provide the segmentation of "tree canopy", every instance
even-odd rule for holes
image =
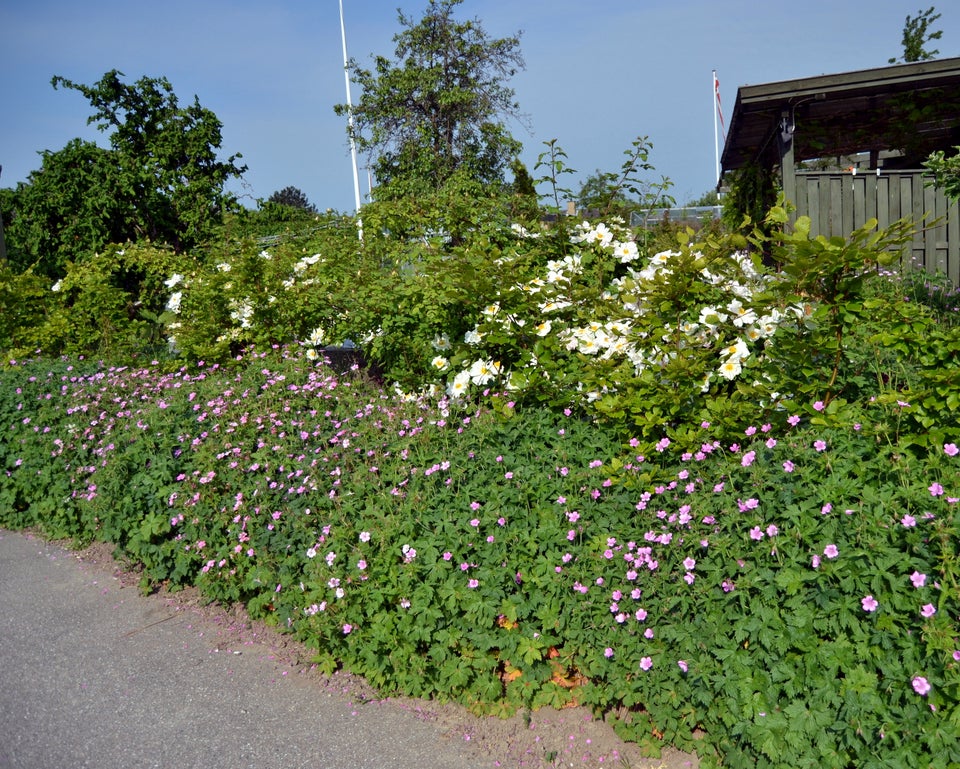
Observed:
[[[42,165],[5,198],[4,213],[10,219],[7,230],[9,261],[12,268],[19,272],[32,265],[37,273],[61,278],[67,261],[81,261],[85,253],[93,253],[109,243],[129,240],[128,214],[122,201],[115,193],[120,184],[120,171],[110,159],[111,152],[90,141],[72,139],[61,151],[41,151]]]
[[[311,203],[304,192],[298,188],[293,186],[288,186],[280,190],[276,191],[268,198],[268,202],[283,205],[312,213],[317,213],[316,206]]]
[[[7,232],[10,265],[21,270],[31,265],[44,274],[60,278],[66,261],[76,261],[110,243],[143,240],[170,245],[177,252],[186,252],[208,238],[226,210],[236,206],[235,198],[223,189],[229,178],[242,175],[247,167],[238,164],[239,153],[219,161],[222,125],[212,110],[202,107],[196,96],[188,106],[181,106],[168,79],[143,77],[132,84],[122,82],[123,73],[112,69],[93,85],[79,84],[57,75],[52,80],[53,87],[79,91],[89,102],[94,111],[86,122],[109,134],[109,149],[75,138],[60,151],[41,151],[42,167],[29,175],[27,182],[19,184],[11,198]]]
[[[925,49],[926,44],[932,40],[939,40],[942,36],[942,30],[928,32],[929,27],[940,17],[941,13],[935,13],[935,6],[931,7],[922,13],[919,9],[916,17],[906,16],[902,37],[903,53],[902,62],[908,63],[933,59],[939,54],[939,50],[935,49],[931,51]],[[891,64],[898,62],[894,57],[888,60]]]
[[[502,38],[490,38],[477,19],[459,22],[452,14],[462,0],[432,0],[419,22],[398,11],[402,31],[393,37],[396,45],[394,59],[376,55],[372,71],[350,61],[351,74],[363,91],[352,111],[346,104],[336,105],[337,114],[352,116],[352,133],[358,147],[370,156],[378,187],[376,197],[404,195],[439,189],[456,175],[485,184],[500,183],[522,145],[510,135],[503,120],[521,118],[508,79],[525,66],[519,48],[519,35]]]
[[[665,194],[672,184],[665,176],[655,183],[642,178],[641,173],[653,170],[653,165],[647,161],[653,144],[645,136],[635,139],[630,149],[624,152],[626,158],[619,173],[597,171],[585,179],[576,196],[576,201],[580,209],[589,211],[595,216],[607,216],[616,215],[628,220],[632,212],[661,206],[668,207],[675,202],[672,196]]]

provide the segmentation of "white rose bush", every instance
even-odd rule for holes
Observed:
[[[775,407],[781,397],[765,374],[766,352],[778,331],[794,334],[809,324],[810,306],[774,302],[772,277],[745,251],[706,253],[686,242],[645,259],[623,225],[585,222],[576,226],[569,239],[571,252],[546,261],[541,271],[521,281],[502,281],[493,298],[445,361],[446,391],[451,399],[499,387],[516,400],[531,396],[597,414],[629,419],[658,430],[708,409],[708,402],[720,393],[748,392]],[[508,277],[514,256],[504,254],[498,262]],[[551,242],[537,238],[534,249]]]
[[[687,242],[645,257],[622,223],[580,223],[566,233],[531,233],[518,228],[498,230],[494,259],[476,249],[491,247],[488,234],[453,255],[435,253],[428,244],[397,270],[377,273],[363,266],[371,248],[354,247],[346,266],[344,253],[300,255],[293,248],[236,257],[237,265],[221,261],[206,275],[172,282],[168,308],[178,316],[169,327],[171,349],[185,349],[195,357],[220,358],[249,344],[275,344],[296,339],[317,354],[318,340],[333,346],[355,340],[401,389],[413,393],[429,390],[455,401],[501,391],[512,401],[539,400],[639,425],[653,434],[691,417],[706,418],[707,403],[721,393],[734,398],[740,387],[774,407],[781,396],[764,377],[765,352],[778,332],[796,333],[810,309],[776,300],[770,293],[773,280],[745,250],[724,250],[729,244],[715,244],[710,252]],[[357,286],[350,272],[361,278],[366,268],[371,282]],[[185,348],[182,342],[185,325],[192,328]],[[394,280],[392,296],[386,294],[388,281]]]
[[[847,298],[898,235],[873,234],[865,227],[844,248],[807,239],[802,220],[789,242],[753,241],[731,235],[695,240],[691,231],[679,232],[668,249],[641,248],[627,227],[615,220],[534,229],[488,223],[467,233],[456,246],[435,228],[413,229],[402,238],[372,229],[361,243],[349,223],[327,229],[321,238],[260,249],[238,248],[213,258],[213,269],[169,276],[168,346],[191,359],[226,360],[252,344],[261,348],[296,342],[318,360],[325,348],[355,345],[391,389],[414,397],[424,393],[459,404],[496,393],[498,405],[541,402],[619,424],[652,446],[663,437],[692,439],[691,427],[706,422],[736,430],[760,408],[769,418],[787,411],[795,399],[844,400],[862,383],[849,377],[859,363],[848,359],[844,334],[877,313]],[[768,269],[760,257],[763,248],[776,252],[785,269]]]

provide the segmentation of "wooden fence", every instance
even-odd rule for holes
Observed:
[[[903,170],[899,171],[864,171],[856,174],[833,172],[798,171],[796,177],[797,215],[811,217],[811,235],[846,236],[872,218],[876,218],[881,229],[903,218],[911,219],[917,227],[912,243],[904,254],[904,263],[935,273],[945,274],[955,285],[960,285],[960,206],[957,201],[949,201],[941,190],[928,186],[932,177],[920,171]]]

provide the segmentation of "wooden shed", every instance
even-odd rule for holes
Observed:
[[[884,227],[906,216],[918,227],[909,254],[912,263],[932,272],[941,272],[960,285],[960,207],[931,185],[932,178],[921,164],[935,150],[953,151],[960,143],[960,57],[791,80],[739,88],[721,160],[722,174],[754,164],[762,168],[779,171],[785,198],[796,206],[796,215],[810,216],[812,235],[847,235],[873,217]]]

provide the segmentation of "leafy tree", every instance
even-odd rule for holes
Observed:
[[[945,151],[939,150],[932,153],[924,165],[934,176],[934,185],[943,189],[948,198],[955,200],[960,199],[960,147],[954,147],[954,154],[948,157]]]
[[[268,198],[269,202],[287,206],[303,210],[312,213],[317,213],[316,206],[312,204],[301,190],[293,186],[288,186],[283,189],[275,192]]]
[[[331,222],[338,221],[340,217],[329,210],[324,213],[283,204],[269,200],[259,200],[256,209],[242,207],[237,211],[225,215],[222,226],[218,230],[218,235],[204,251],[204,260],[208,262],[213,259],[225,243],[236,243],[251,239],[264,240],[264,244],[285,240],[293,237],[300,238],[312,231],[330,226]]]
[[[130,238],[127,206],[117,192],[121,182],[119,169],[111,160],[111,152],[91,142],[73,138],[60,152],[43,151],[41,168],[29,175],[27,183],[20,183],[15,191],[9,191],[9,202],[5,207],[8,217],[9,263],[14,272],[23,272],[32,266],[37,274],[57,278],[64,276],[67,263],[82,260],[85,254],[92,254],[111,242],[124,242]]]
[[[642,172],[653,170],[653,165],[647,161],[652,145],[646,137],[638,137],[624,153],[627,157],[619,173],[597,171],[585,180],[576,198],[581,209],[595,210],[599,216],[607,217],[615,214],[628,220],[631,212],[654,208],[659,206],[668,207],[674,204],[674,199],[665,193],[673,184],[665,176],[658,182],[652,183],[644,180],[638,175]]]
[[[512,195],[510,209],[513,219],[525,222],[531,222],[539,218],[540,211],[535,183],[526,166],[519,158],[515,158],[511,163],[510,167],[513,174],[513,181],[510,191]]]
[[[688,201],[687,205],[691,207],[697,207],[716,206],[721,205],[721,201],[720,196],[716,189],[709,189],[700,196],[698,198]]]
[[[578,209],[588,211],[596,211],[595,215],[600,215],[601,211],[611,213],[615,211],[620,212],[625,209],[636,207],[636,201],[630,202],[623,191],[614,186],[615,175],[603,172],[599,170],[587,177],[581,186],[576,196]]]
[[[504,83],[525,65],[518,49],[519,37],[491,38],[477,20],[455,21],[453,11],[463,0],[432,0],[419,22],[398,12],[403,31],[394,36],[395,60],[377,55],[372,70],[362,68],[353,61],[348,65],[363,94],[351,111],[344,103],[334,108],[339,115],[352,114],[352,133],[359,149],[369,154],[379,187],[374,193],[380,199],[439,190],[457,173],[485,184],[502,184],[504,172],[520,149],[520,143],[511,136],[502,120],[519,117],[513,91]]]
[[[196,96],[189,106],[181,106],[166,78],[142,78],[131,85],[121,82],[122,73],[112,69],[91,87],[55,75],[51,85],[79,91],[94,109],[87,122],[109,133],[109,150],[81,140],[72,140],[62,151],[41,153],[44,165],[16,188],[9,235],[11,263],[23,268],[32,263],[48,275],[62,277],[67,260],[77,260],[111,242],[146,240],[170,245],[181,254],[208,239],[225,211],[236,206],[235,198],[223,189],[230,177],[242,175],[247,167],[236,164],[239,154],[222,161],[216,157],[221,144],[221,123],[213,112],[201,106]]]
[[[918,10],[916,17],[906,16],[902,37],[903,53],[902,62],[906,63],[930,60],[939,54],[939,50],[927,51],[924,46],[930,41],[942,38],[942,30],[927,33],[929,28],[942,15],[934,12],[936,7],[932,6],[925,11]],[[887,61],[892,64],[897,62],[897,58],[892,58]]]

